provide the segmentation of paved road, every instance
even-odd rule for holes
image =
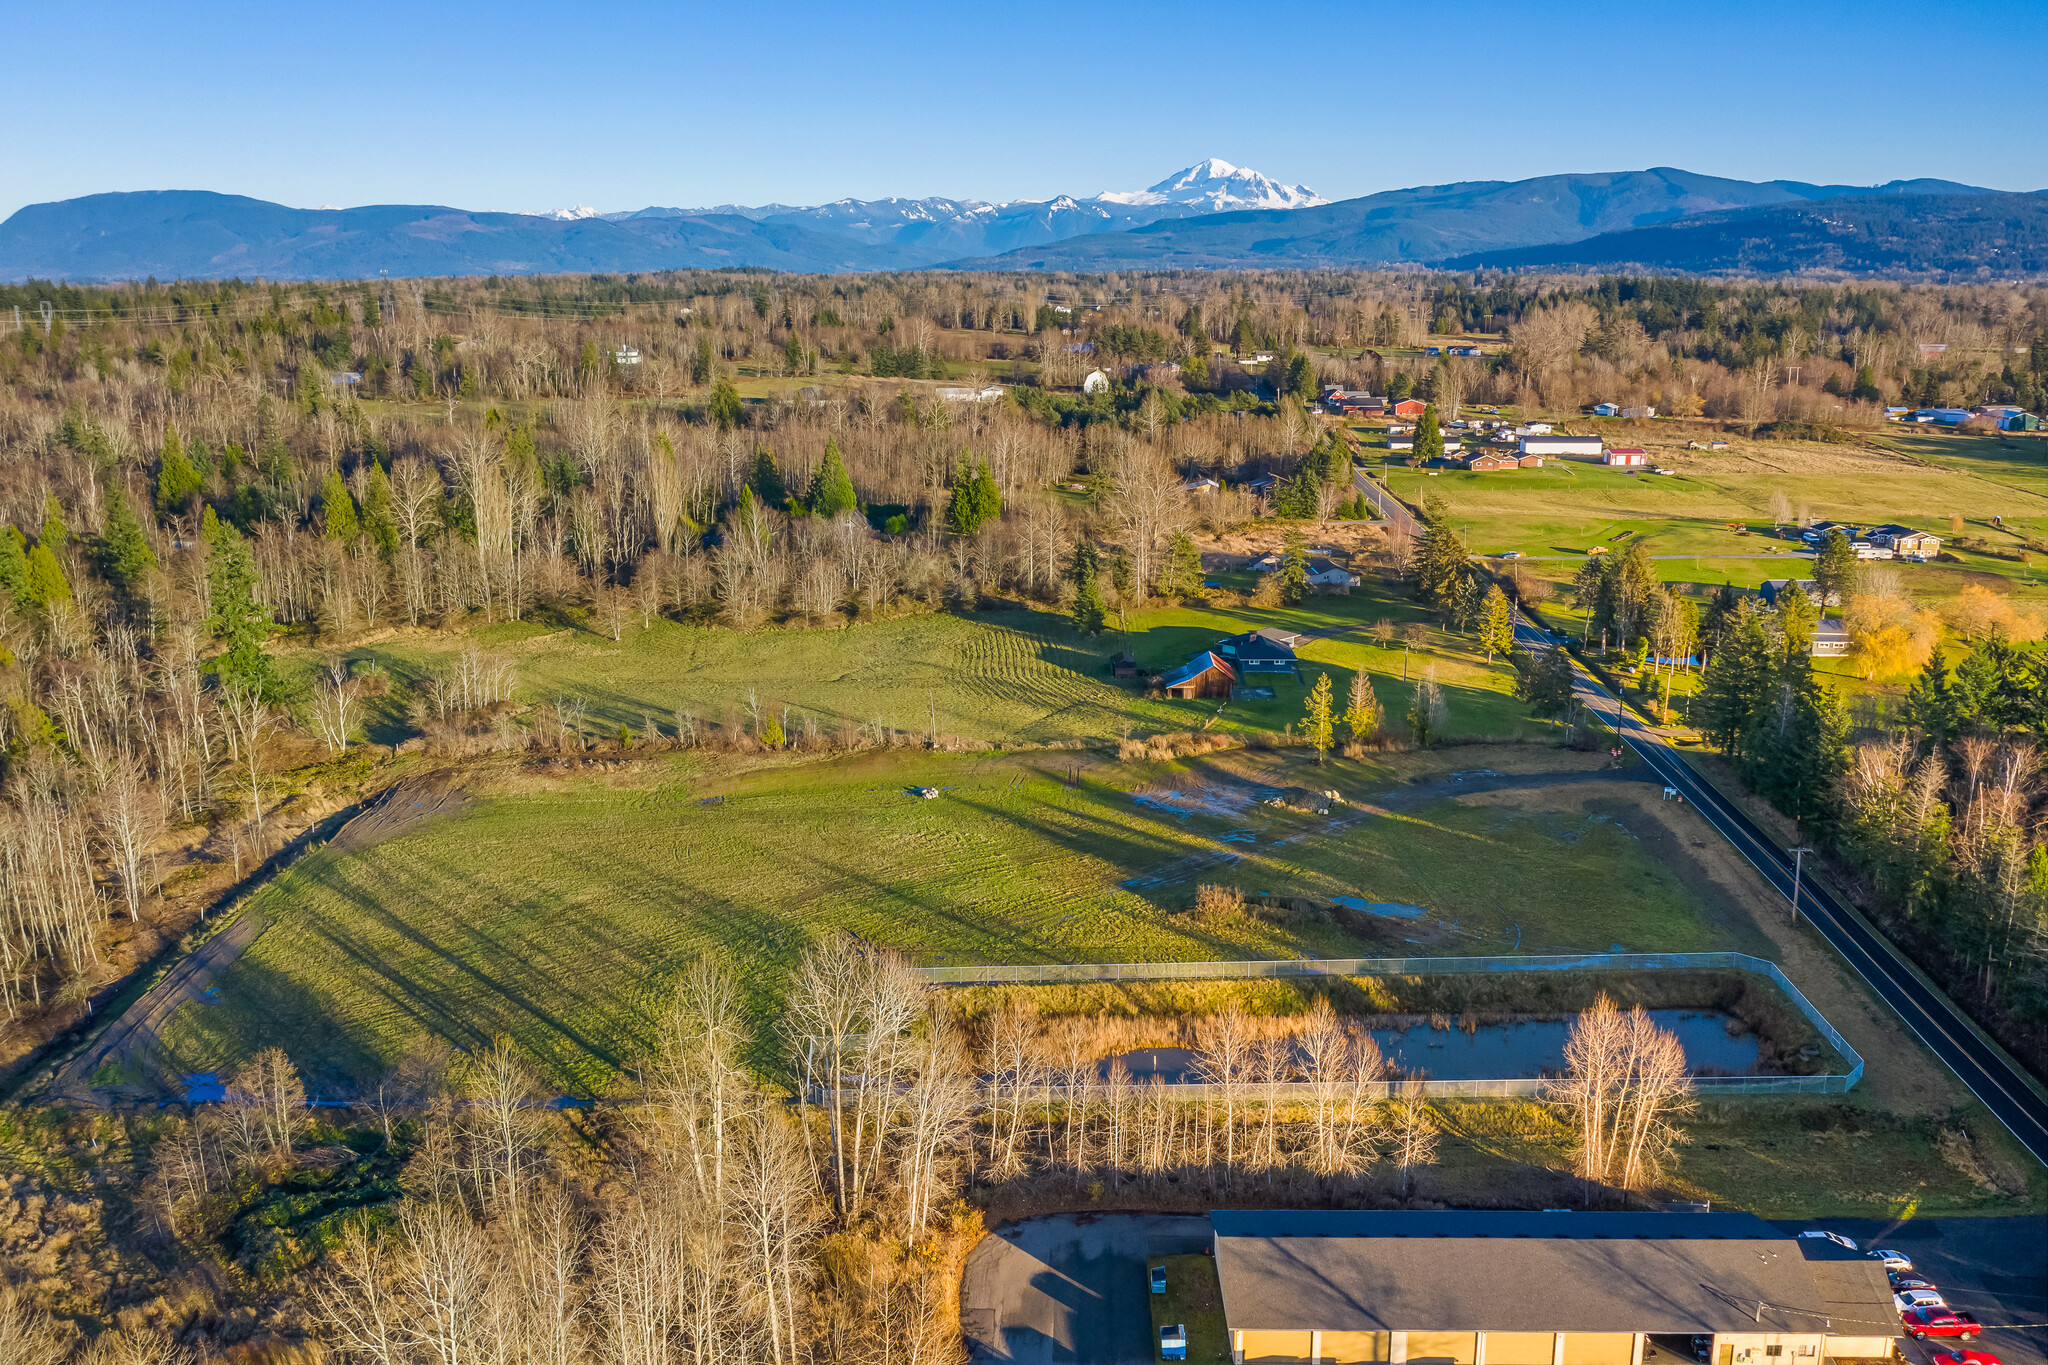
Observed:
[[[1194,1253],[1209,1245],[1211,1230],[1207,1217],[1105,1214],[1043,1217],[1008,1225],[989,1235],[969,1253],[963,1276],[961,1299],[963,1326],[974,1365],[1013,1361],[1020,1365],[1152,1365],[1156,1355],[1150,1336],[1147,1273],[1149,1256]]]
[[[1817,557],[1814,553],[1803,551],[1788,551],[1770,554],[1669,554],[1648,556],[1654,561],[1680,561],[1689,560],[1712,561],[1739,560],[1772,560],[1782,562],[1795,559],[1813,560]],[[1541,555],[1537,554],[1524,554],[1518,558],[1525,561],[1578,561],[1587,558],[1582,554]],[[1499,555],[1482,555],[1483,558],[1499,558]]]
[[[1937,1285],[1950,1304],[1971,1313],[1990,1329],[1969,1346],[1996,1354],[2005,1365],[2048,1365],[2048,1332],[2037,1327],[2015,1330],[1998,1324],[2040,1324],[2048,1321],[2048,1220],[2025,1216],[1891,1220],[1835,1219],[1774,1222],[1788,1232],[1819,1228],[1847,1235],[1864,1247],[1898,1250],[1914,1262],[1915,1272]],[[1956,1342],[1900,1340],[1907,1361],[1926,1365],[1935,1350],[1954,1350]]]
[[[1806,879],[1800,888],[1798,909],[1916,1034],[2044,1166],[2048,1164],[2048,1104],[2028,1085],[2018,1065],[1972,1031],[1952,1001],[1916,974],[1896,949],[1844,907],[1824,888]],[[1697,775],[1681,754],[1635,717],[1587,673],[1575,668],[1580,701],[1615,728],[1618,735],[1728,839],[1789,902],[1793,893],[1794,860],[1713,787]],[[1517,613],[1516,638],[1522,648],[1541,647],[1549,637]]]

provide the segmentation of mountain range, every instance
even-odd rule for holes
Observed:
[[[501,213],[420,204],[308,210],[200,190],[106,193],[22,208],[0,225],[0,280],[249,277],[277,279],[643,271],[750,266],[807,273],[946,268],[1087,271],[1115,269],[1346,268],[1411,265],[1571,270],[1620,263],[1677,271],[1924,273],[1987,269],[2000,276],[2041,271],[2048,196],[2005,194],[1944,180],[1897,180],[1872,187],[1730,180],[1669,168],[1413,187],[1336,202],[1212,158],[1140,190],[1000,203],[941,198],[842,200],[827,204]]]

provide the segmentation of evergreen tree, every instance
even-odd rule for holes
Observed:
[[[1172,536],[1160,569],[1158,589],[1163,596],[1185,598],[1195,596],[1200,590],[1203,579],[1200,555],[1191,536],[1185,531],[1175,531]]]
[[[106,494],[105,530],[101,539],[99,558],[102,572],[123,599],[132,607],[144,600],[148,572],[158,564],[143,528],[124,492],[117,487],[110,487]]]
[[[267,696],[275,694],[277,684],[261,645],[270,628],[269,614],[253,599],[258,576],[251,548],[233,526],[217,519],[210,505],[203,513],[201,535],[210,547],[207,567],[210,611],[207,625],[224,649],[214,666],[223,681],[242,681]]]
[[[1290,604],[1298,603],[1310,595],[1311,586],[1308,580],[1308,564],[1305,540],[1298,530],[1289,533],[1278,574],[1279,589],[1283,600]]]
[[[1776,616],[1783,657],[1787,660],[1796,660],[1802,668],[1807,666],[1821,613],[1820,607],[1794,584],[1778,597]]]
[[[1906,698],[1906,713],[1912,726],[1920,731],[1934,745],[1944,745],[1957,733],[1960,716],[1958,702],[1947,665],[1937,649],[1917,678]]]
[[[161,451],[156,493],[156,509],[159,515],[166,518],[183,513],[202,489],[201,474],[188,456],[174,424],[167,424]]]
[[[1559,719],[1569,714],[1574,703],[1574,677],[1570,659],[1561,646],[1554,645],[1541,651],[1517,677],[1516,697],[1530,705],[1532,713],[1540,718]]]
[[[28,554],[25,593],[31,604],[45,609],[57,602],[70,600],[74,594],[60,562],[47,541],[38,543]]]
[[[721,431],[729,431],[744,423],[744,404],[730,379],[721,378],[714,387],[709,406],[711,418]]]
[[[981,460],[977,466],[971,486],[971,500],[978,526],[1000,518],[1003,504],[1000,490],[986,462]]]
[[[53,554],[59,554],[68,546],[69,534],[62,507],[55,493],[46,494],[45,518],[39,534],[39,544],[49,547]]]
[[[321,486],[321,513],[327,539],[352,541],[359,532],[359,524],[352,498],[338,469],[330,469]]]
[[[1469,558],[1461,538],[1449,522],[1448,510],[1431,497],[1424,504],[1424,533],[1414,555],[1417,595],[1426,603],[1440,611],[1448,612],[1458,591],[1469,575]]]
[[[269,396],[265,395],[257,401],[258,439],[256,466],[262,477],[274,488],[282,488],[291,481],[294,473],[291,454],[282,436],[275,409]]]
[[[1068,574],[1075,585],[1076,593],[1071,615],[1077,630],[1086,635],[1099,635],[1105,627],[1107,608],[1099,581],[1099,557],[1093,544],[1085,539],[1076,543]]]
[[[752,471],[747,481],[763,505],[770,507],[781,506],[788,497],[786,484],[772,451],[764,447],[756,447]]]
[[[1701,689],[1690,709],[1690,717],[1716,749],[1732,756],[1738,751],[1749,728],[1756,701],[1772,671],[1772,644],[1760,614],[1746,600],[1705,671]]]
[[[1494,654],[1508,655],[1513,650],[1513,614],[1511,604],[1497,583],[1487,591],[1479,613],[1480,643],[1487,653],[1489,664]]]
[[[700,338],[692,356],[691,369],[692,384],[700,387],[710,382],[714,372],[715,354],[712,339],[707,335]]]
[[[1319,765],[1325,762],[1334,737],[1334,726],[1332,714],[1332,687],[1328,673],[1322,673],[1306,699],[1303,735],[1316,750]]]
[[[1444,440],[1436,407],[1432,404],[1426,408],[1418,423],[1414,444],[1414,456],[1417,462],[1441,459],[1444,455]]]
[[[809,507],[813,514],[832,519],[843,513],[858,510],[858,500],[836,441],[828,439],[822,464],[810,490]]]
[[[1831,602],[1838,604],[1847,601],[1858,566],[1858,561],[1850,540],[1840,529],[1829,530],[1815,558],[1812,574],[1818,590],[1818,605],[1824,607]]]
[[[362,528],[369,534],[380,555],[387,559],[397,552],[399,541],[399,531],[396,523],[394,501],[389,482],[382,465],[372,460],[367,480],[361,519]]]
[[[27,592],[28,564],[26,542],[19,530],[11,525],[0,524],[0,589],[9,594],[18,606],[27,607],[30,603]]]

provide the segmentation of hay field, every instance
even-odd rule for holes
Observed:
[[[1473,748],[1317,769],[1297,751],[1221,753],[1173,767],[1096,764],[1072,787],[1068,754],[949,756],[915,751],[749,769],[674,757],[604,781],[504,770],[466,809],[367,850],[313,854],[259,895],[270,926],[223,978],[213,1001],[185,1006],[166,1033],[170,1060],[184,1071],[214,1068],[275,1042],[330,1091],[378,1074],[423,1036],[467,1046],[509,1032],[564,1090],[590,1094],[614,1085],[651,1033],[650,1016],[674,971],[703,948],[722,949],[744,967],[764,1036],[790,964],[817,937],[843,928],[931,963],[1172,960],[1399,952],[1410,934],[1437,952],[1586,951],[1615,944],[1672,951],[1761,944],[1613,801],[1613,784],[1575,788],[1591,758],[1549,749]],[[1356,895],[1429,907],[1428,922],[1396,921],[1375,943],[1357,941],[1330,918],[1204,924],[1181,912],[1204,881],[1286,896]],[[1387,806],[1380,816],[1353,804],[1324,819],[1257,803],[1258,787],[1310,780]],[[1478,804],[1453,799],[1476,771],[1522,772],[1541,789]],[[935,801],[907,794],[913,784],[942,788]]]

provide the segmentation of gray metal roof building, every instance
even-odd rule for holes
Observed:
[[[1898,1327],[1881,1265],[1850,1251],[1837,1260],[1747,1214],[1527,1212],[1218,1211],[1212,1214],[1215,1256],[1227,1320],[1240,1360],[1440,1361],[1452,1365],[1620,1365],[1639,1360],[1648,1334],[1714,1335],[1716,1365],[1801,1356],[1885,1354]]]

